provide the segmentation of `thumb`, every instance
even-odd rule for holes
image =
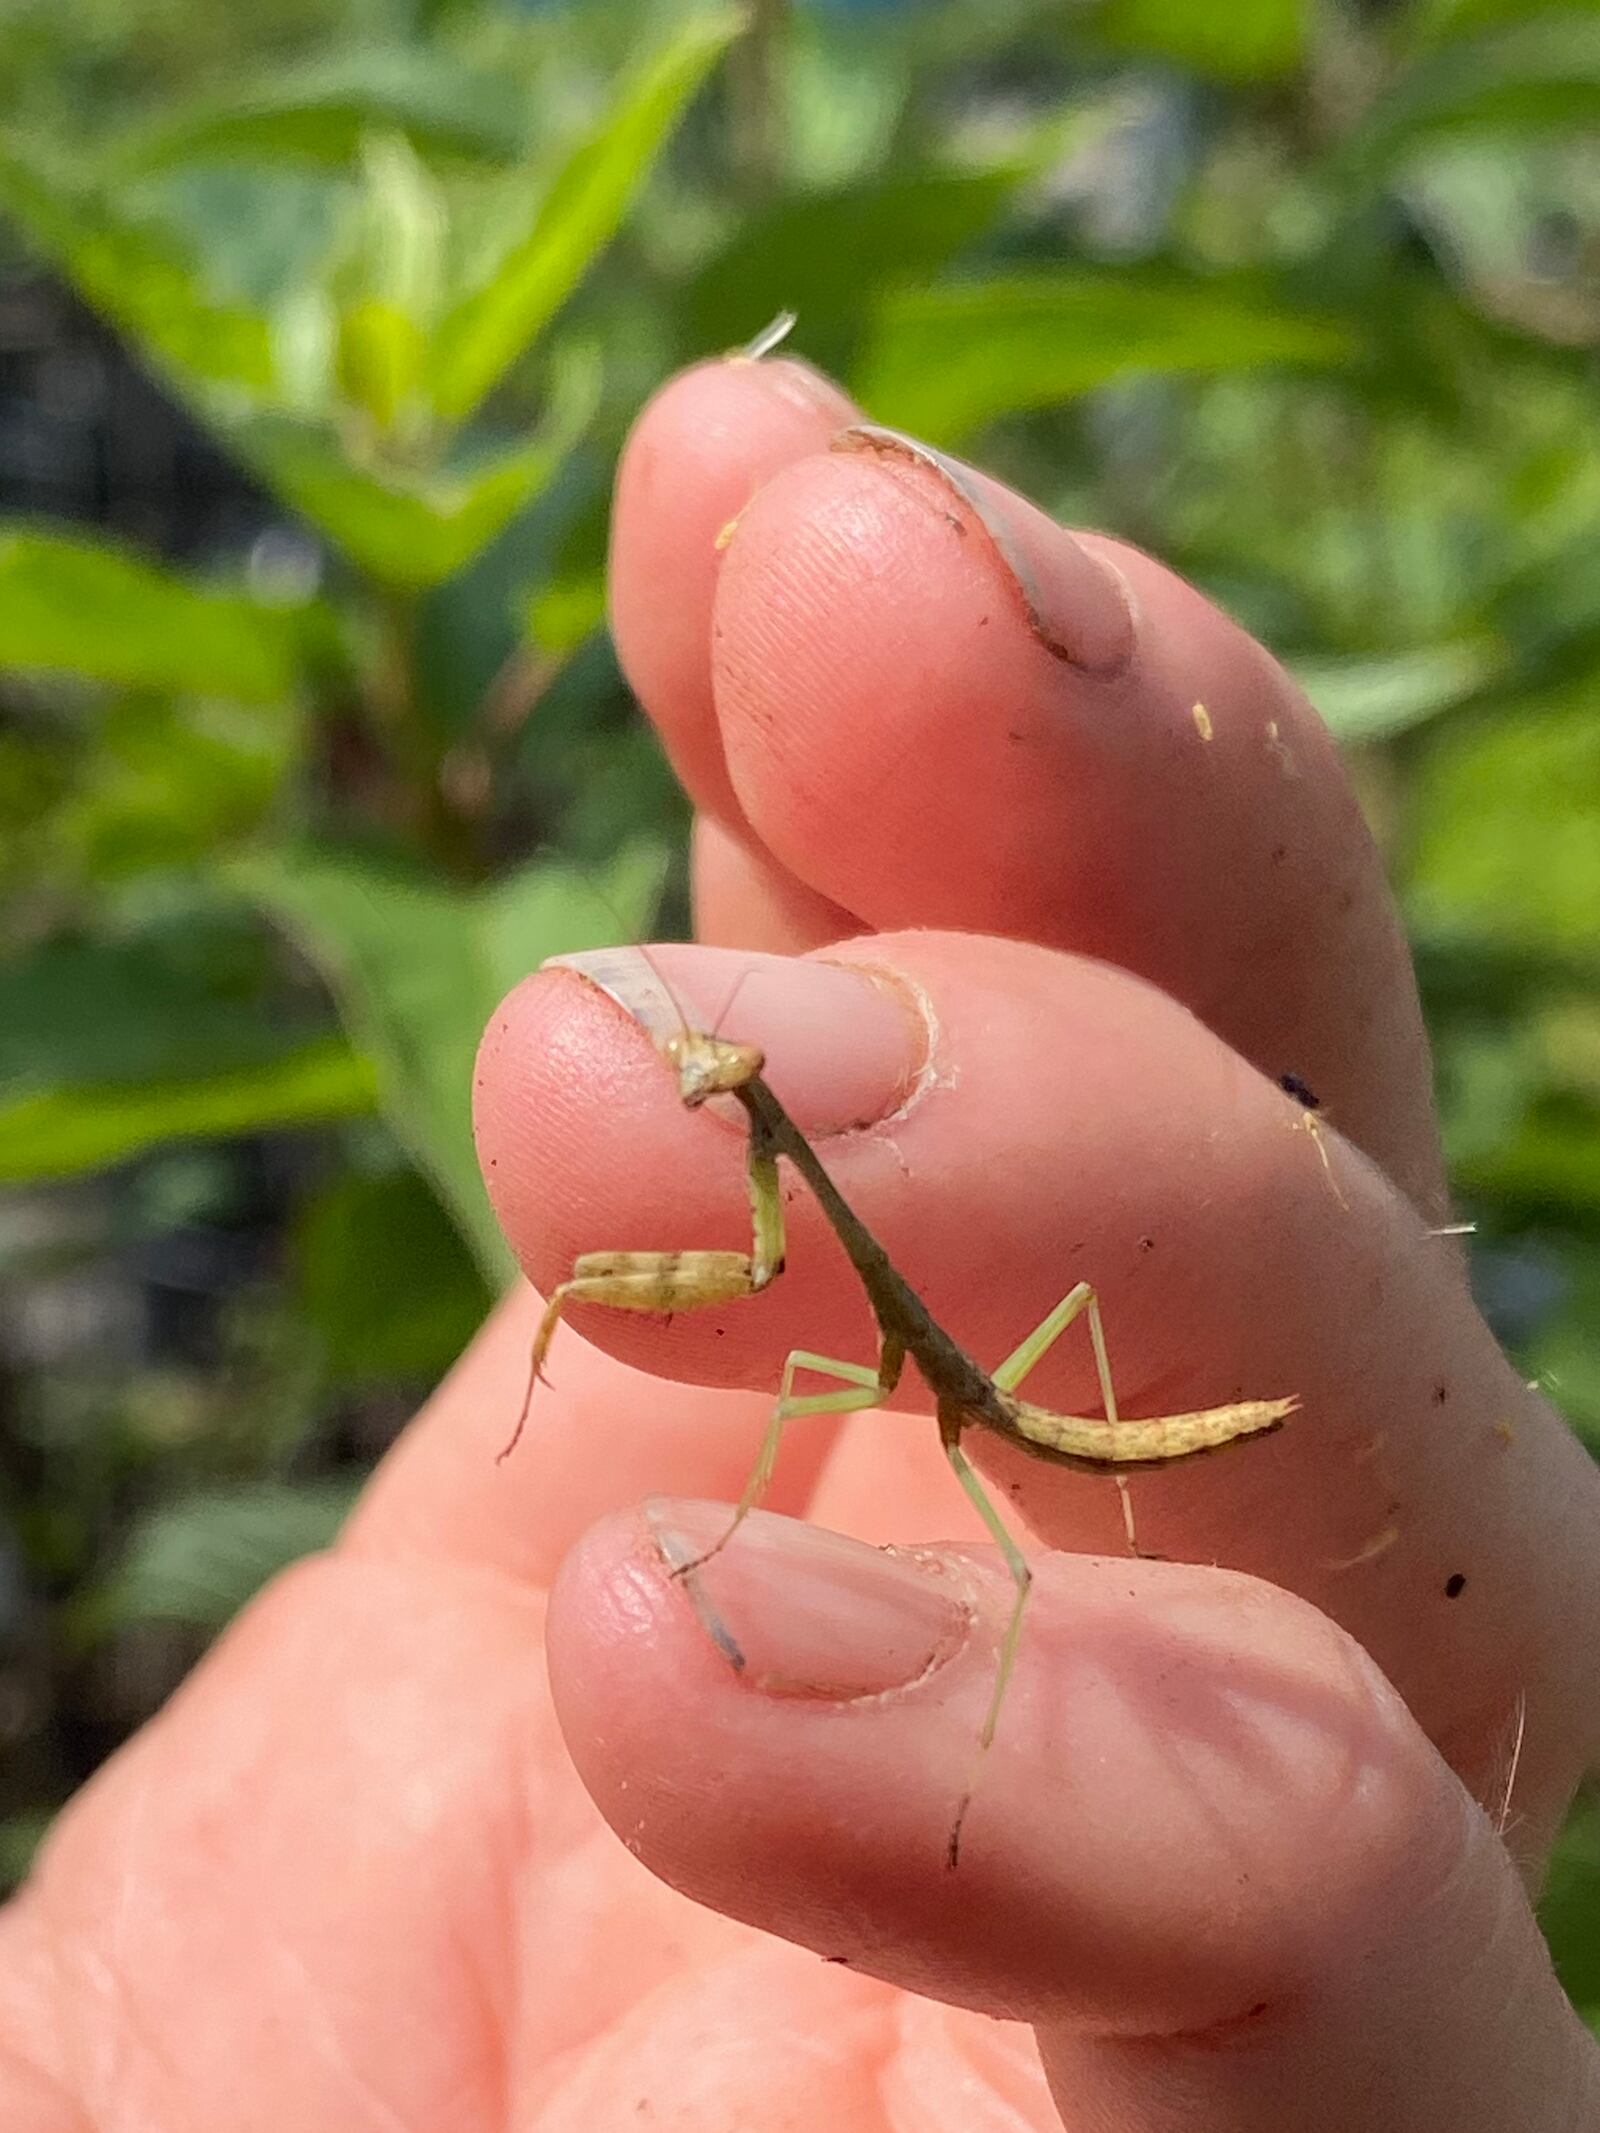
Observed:
[[[1197,1566],[1052,1555],[1038,1561],[1024,1635],[994,1745],[979,1765],[956,1871],[946,1865],[951,1818],[969,1782],[1012,1586],[982,1551],[878,1552],[778,1517],[754,1514],[727,1548],[685,1580],[670,1575],[727,1527],[720,1506],[660,1505],[603,1523],[571,1555],[554,1588],[549,1626],[551,1677],[568,1745],[599,1807],[646,1865],[695,1899],[903,1988],[1034,2026],[1059,2111],[1074,2133],[1171,2133],[1205,2124],[1235,2132],[1566,2133],[1600,2111],[1600,2058],[1558,1989],[1517,1873],[1497,1834],[1359,1646],[1306,1602],[1247,1577]]]

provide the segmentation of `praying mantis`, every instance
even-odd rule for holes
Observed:
[[[570,963],[645,1027],[676,1076],[679,1099],[692,1111],[718,1095],[735,1099],[747,1121],[746,1175],[752,1215],[751,1250],[603,1251],[584,1253],[550,1294],[533,1342],[527,1392],[503,1461],[520,1440],[554,1333],[568,1304],[577,1302],[666,1316],[756,1295],[784,1270],[785,1228],[778,1163],[785,1158],[805,1182],[843,1246],[865,1289],[878,1328],[879,1354],[871,1367],[796,1349],[784,1361],[778,1397],[745,1488],[721,1539],[673,1573],[686,1578],[725,1547],[770,1483],[786,1422],[807,1415],[842,1415],[882,1405],[893,1393],[909,1359],[933,1398],[941,1447],[958,1481],[999,1550],[1016,1588],[977,1749],[979,1760],[992,1743],[1018,1648],[1032,1572],[961,1446],[968,1427],[986,1429],[1040,1460],[1118,1479],[1131,1552],[1139,1553],[1123,1477],[1128,1470],[1186,1460],[1275,1430],[1297,1408],[1294,1397],[1240,1400],[1204,1410],[1133,1419],[1118,1412],[1098,1298],[1091,1284],[1080,1280],[1006,1360],[987,1373],[940,1325],[839,1191],[805,1136],[764,1080],[761,1049],[691,1028],[643,951],[634,949],[573,958]],[[1019,1385],[1078,1318],[1086,1318],[1103,1410],[1098,1418],[1057,1413],[1017,1397]],[[946,1862],[956,1866],[970,1784],[951,1830]],[[833,1391],[795,1392],[800,1373],[836,1381]]]

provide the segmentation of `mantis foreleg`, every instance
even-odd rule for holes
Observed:
[[[575,1261],[571,1275],[551,1292],[532,1345],[527,1389],[514,1430],[497,1459],[504,1462],[520,1440],[553,1335],[569,1302],[589,1303],[665,1317],[738,1299],[762,1290],[783,1270],[785,1229],[776,1158],[753,1125],[747,1153],[747,1184],[752,1212],[752,1248],[749,1254],[717,1250],[670,1252],[606,1251],[583,1254]]]

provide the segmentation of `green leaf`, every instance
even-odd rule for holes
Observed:
[[[1580,1796],[1557,1843],[1538,1910],[1562,1986],[1585,2021],[1600,2031],[1600,1798],[1591,1791]]]
[[[433,402],[441,417],[459,421],[469,416],[555,313],[614,234],[668,135],[739,26],[740,16],[720,10],[693,17],[623,81],[602,121],[546,186],[540,170],[526,169],[507,176],[505,194],[519,203],[517,217],[489,273],[446,314],[440,325],[433,352]]]
[[[175,1140],[216,1138],[330,1121],[370,1112],[377,1096],[372,1066],[339,1038],[312,1039],[274,1059],[204,1075],[162,1082],[66,1086],[0,1099],[0,1184],[15,1184],[69,1176],[116,1163]]]
[[[1330,167],[1331,176],[1381,182],[1420,147],[1445,135],[1488,129],[1524,134],[1549,130],[1593,133],[1600,85],[1600,18],[1588,9],[1549,13],[1446,45],[1404,73],[1336,152]]]
[[[1600,1306],[1600,1251],[1571,1237],[1562,1239],[1559,1264],[1564,1294],[1559,1302],[1543,1316],[1534,1331],[1519,1344],[1517,1367],[1545,1391],[1592,1452],[1600,1458],[1600,1348],[1593,1337]],[[1600,1947],[1594,1950],[1594,1983],[1589,1995],[1600,2014]],[[1592,1142],[1600,1121],[1592,1112],[1589,1123]],[[1600,1909],[1590,1914],[1600,1923]]]
[[[1376,657],[1291,662],[1293,673],[1336,738],[1349,746],[1386,740],[1413,729],[1475,697],[1502,675],[1506,661],[1504,649],[1490,640],[1469,640]]]
[[[431,1384],[451,1365],[473,1335],[492,1303],[492,1294],[460,1234],[429,1187],[413,1170],[397,1170],[379,1175],[345,1172],[305,1210],[294,1237],[299,1299],[307,1321],[321,1343],[323,1367],[340,1386],[360,1389],[414,1381]]]
[[[1311,13],[1310,0],[1232,0],[1223,8],[1209,0],[1106,0],[1091,20],[1097,38],[1116,50],[1158,57],[1205,76],[1239,82],[1275,78],[1293,71],[1303,59]]]
[[[0,1893],[9,1894],[23,1881],[42,1842],[48,1832],[53,1816],[46,1810],[33,1810],[13,1815],[0,1822]]]
[[[145,359],[167,372],[212,411],[241,395],[269,398],[275,378],[269,324],[259,313],[212,297],[196,264],[184,255],[172,233],[137,218],[121,204],[114,189],[102,191],[44,167],[13,138],[0,139],[0,210],[97,310],[127,333]]]
[[[663,863],[658,849],[643,846],[625,851],[603,877],[589,878],[555,861],[538,862],[487,892],[454,892],[432,879],[387,869],[360,856],[312,847],[264,854],[232,868],[233,881],[270,913],[324,974],[351,1034],[378,1065],[384,1110],[398,1139],[434,1185],[476,1254],[486,1279],[497,1285],[511,1272],[511,1258],[487,1203],[475,1159],[470,1122],[471,1073],[479,1038],[493,1008],[510,986],[552,954],[599,942],[615,944],[640,937],[659,891]]]
[[[1076,397],[1109,383],[1143,373],[1221,373],[1284,365],[1324,367],[1345,363],[1356,353],[1352,329],[1345,322],[1296,308],[1257,282],[1241,278],[1189,278],[1158,272],[1115,274],[1054,270],[1023,276],[890,291],[878,302],[854,382],[856,396],[882,419],[939,442],[959,439],[998,417]]]
[[[306,66],[266,75],[229,92],[164,110],[156,123],[135,128],[109,147],[106,164],[129,177],[216,160],[255,159],[342,168],[354,159],[367,133],[402,133],[418,151],[471,161],[508,159],[518,148],[518,99],[514,82],[467,68],[436,50],[360,48]]]
[[[1488,942],[1570,953],[1594,967],[1600,946],[1595,923],[1600,907],[1600,723],[1595,720],[1592,685],[1585,681],[1564,694],[1473,721],[1441,736],[1420,772],[1414,803],[1414,860],[1407,901],[1418,924],[1441,931],[1471,931]]]
[[[555,579],[536,590],[526,603],[525,628],[538,652],[556,658],[567,657],[603,624],[606,611],[606,591],[603,573],[595,571]]]
[[[97,705],[76,751],[75,777],[37,824],[23,824],[18,838],[37,832],[38,849],[33,865],[41,886],[57,887],[68,896],[142,873],[207,865],[217,849],[256,831],[278,803],[301,760],[307,725],[299,706],[218,698],[153,696],[140,693]]]
[[[386,585],[421,590],[440,584],[464,567],[549,485],[588,426],[597,403],[599,384],[597,366],[579,357],[559,366],[546,419],[530,443],[438,473],[398,463],[363,466],[347,455],[331,431],[282,418],[265,418],[246,427],[241,442],[266,479],[359,567]]]
[[[1455,1158],[1450,1166],[1453,1179],[1464,1194],[1514,1212],[1519,1219],[1593,1225],[1600,1220],[1600,1142],[1592,1110],[1569,1104],[1543,1103],[1524,1119],[1514,1135],[1496,1148]]]
[[[136,1625],[167,1621],[207,1631],[219,1630],[266,1582],[291,1563],[332,1544],[355,1499],[354,1482],[293,1483],[266,1480],[232,1488],[198,1492],[154,1508],[134,1529],[117,1570],[76,1610],[71,1626],[80,1641],[92,1643]]]
[[[306,620],[299,611],[270,609],[244,595],[197,585],[107,543],[31,530],[0,531],[0,667],[60,672],[136,688],[195,692],[259,700],[282,700],[294,691]]]
[[[361,190],[347,226],[347,252],[331,282],[338,313],[336,369],[348,399],[371,416],[381,433],[426,440],[429,424],[422,396],[429,332],[442,298],[449,217],[446,195],[403,137],[389,135],[364,140],[361,152]]]
[[[202,1068],[208,1072],[261,1063],[285,1048],[268,1027],[255,990],[263,958],[251,955],[249,941],[223,935],[206,944],[200,916],[187,914],[182,943],[167,939],[51,941],[0,963],[0,1098],[70,1085],[162,1081]]]
[[[798,315],[796,350],[831,368],[847,363],[863,321],[863,297],[887,280],[928,279],[962,250],[994,227],[1029,171],[1019,166],[971,173],[922,172],[873,180],[828,194],[787,199],[741,218],[731,242],[712,258],[681,294],[683,344],[696,351],[741,344],[768,318],[788,309]]]

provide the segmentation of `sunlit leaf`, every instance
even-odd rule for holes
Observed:
[[[222,301],[209,291],[197,263],[183,255],[174,235],[129,212],[114,189],[101,190],[46,168],[11,138],[0,140],[0,210],[97,310],[128,334],[141,354],[211,406],[240,395],[269,398],[275,373],[267,320],[241,305]]]
[[[1285,75],[1300,64],[1313,14],[1311,0],[1233,0],[1221,8],[1211,0],[1107,0],[1091,17],[1096,36],[1112,48],[1157,57],[1204,75],[1234,81],[1249,81]]]
[[[1600,17],[1591,9],[1566,9],[1516,21],[1476,36],[1446,43],[1401,74],[1336,152],[1331,172],[1347,182],[1359,177],[1378,182],[1427,141],[1473,129],[1530,133],[1554,130],[1592,134],[1600,106]]]
[[[693,17],[625,80],[598,126],[549,183],[542,166],[511,175],[505,189],[525,202],[491,269],[441,322],[433,353],[433,400],[441,416],[458,421],[471,413],[555,313],[621,223],[630,202],[676,122],[741,23],[738,15],[720,10]]]
[[[259,159],[341,167],[353,160],[366,133],[400,132],[420,150],[447,157],[504,159],[517,152],[518,116],[515,84],[443,57],[437,50],[365,47],[302,67],[260,77],[229,92],[163,111],[158,120],[131,131],[106,150],[107,164],[126,174],[141,173],[221,159]]]
[[[105,1583],[74,1611],[73,1627],[80,1641],[91,1642],[134,1625],[165,1621],[211,1632],[222,1627],[267,1581],[291,1563],[332,1543],[354,1500],[355,1484],[340,1482],[294,1483],[266,1480],[190,1494],[155,1508],[132,1530],[122,1560]]]
[[[1255,283],[1130,272],[1122,275],[1046,270],[1029,275],[892,291],[878,302],[854,382],[857,397],[878,417],[939,442],[958,439],[998,417],[1070,399],[1120,379],[1152,372],[1231,372],[1271,366],[1325,367],[1343,363],[1356,352],[1352,329],[1344,322],[1297,308]]]
[[[319,1038],[260,1062],[187,1079],[121,1084],[115,1082],[49,1088],[0,1100],[0,1183],[12,1184],[64,1177],[103,1167],[174,1141],[223,1137],[326,1122],[369,1112],[375,1103],[375,1078],[370,1064],[339,1038]]]
[[[550,955],[584,945],[635,940],[644,930],[660,889],[661,855],[650,847],[624,852],[603,877],[588,877],[554,861],[538,862],[485,892],[456,891],[425,876],[401,873],[356,855],[309,848],[260,855],[232,870],[236,883],[268,911],[324,974],[353,1037],[378,1064],[384,1111],[399,1139],[449,1206],[489,1280],[498,1283],[510,1272],[510,1256],[487,1204],[474,1154],[469,1115],[471,1069],[488,1014],[511,985]]]
[[[604,622],[606,607],[604,577],[597,571],[585,575],[559,578],[538,589],[526,605],[526,627],[537,651],[557,658],[571,653]]]
[[[1600,962],[1600,722],[1595,718],[1592,688],[1586,681],[1567,696],[1520,706],[1441,735],[1422,767],[1413,806],[1415,851],[1407,898],[1419,922],[1443,930],[1471,930],[1489,942],[1528,944]]]
[[[355,564],[386,584],[417,589],[439,585],[467,564],[549,485],[590,422],[598,391],[598,373],[591,363],[563,365],[546,419],[530,442],[438,472],[397,462],[362,465],[348,455],[328,430],[274,417],[249,425],[242,441],[267,480]]]
[[[360,188],[345,223],[344,253],[325,293],[338,322],[332,356],[345,399],[371,416],[380,434],[411,445],[428,440],[429,421],[423,395],[430,332],[443,295],[450,218],[446,193],[402,135],[365,138],[360,152]]]
[[[1371,743],[1409,731],[1472,698],[1493,682],[1505,664],[1504,649],[1486,640],[1435,645],[1382,657],[1291,662],[1295,675],[1334,736],[1348,745]]]
[[[294,689],[305,618],[296,612],[270,608],[244,595],[196,584],[107,543],[30,529],[0,532],[0,667],[61,672],[128,686],[269,700],[285,698]]]

